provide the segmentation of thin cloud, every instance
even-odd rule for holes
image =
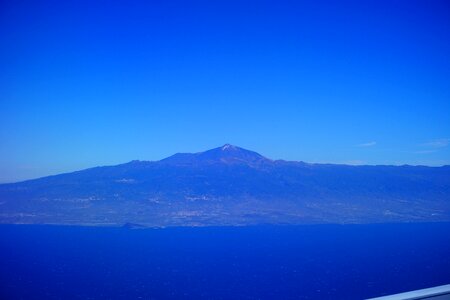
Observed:
[[[376,145],[377,143],[378,142],[372,141],[370,142],[364,143],[356,145],[358,147],[371,147]]]
[[[450,139],[448,138],[441,138],[443,139],[438,139],[432,140],[428,142],[422,144],[422,146],[426,147],[437,148],[442,148],[447,147],[450,143]]]
[[[365,165],[369,164],[365,161],[361,160],[350,160],[346,161],[343,161],[342,164],[351,165],[357,166],[360,165]]]
[[[437,150],[423,150],[421,151],[416,151],[413,153],[420,154],[428,154],[437,152]]]

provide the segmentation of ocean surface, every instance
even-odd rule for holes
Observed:
[[[271,226],[140,229],[32,225],[0,225],[0,299],[361,299],[450,283],[450,223],[404,224]]]

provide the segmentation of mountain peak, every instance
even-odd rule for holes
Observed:
[[[241,164],[252,164],[259,163],[265,161],[269,161],[268,159],[256,152],[244,149],[234,145],[226,144],[220,147],[197,153],[178,153],[167,158],[162,160],[162,161],[170,163],[181,164],[210,164],[214,163]]]
[[[222,146],[221,149],[223,151],[238,150],[236,149],[240,148],[233,145],[229,144],[226,144]]]

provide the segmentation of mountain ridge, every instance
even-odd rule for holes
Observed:
[[[158,161],[133,161],[119,165],[98,167],[20,182],[0,185],[0,223],[90,224],[97,225],[115,224],[121,226],[126,223],[143,224],[150,226],[245,225],[266,223],[283,224],[439,221],[450,221],[450,167],[402,166],[358,166],[331,164],[313,164],[293,161],[271,160],[255,152],[225,143],[222,147],[196,153],[179,153]]]
[[[193,161],[180,162],[180,160],[184,158],[189,159],[193,157],[197,158],[206,152],[220,149],[228,145],[250,152],[255,154],[267,163],[282,164],[300,164],[306,166],[338,166],[354,168],[355,167],[365,167],[369,168],[373,167],[394,168],[406,168],[410,167],[415,168],[446,168],[450,169],[450,165],[435,166],[402,164],[403,165],[375,164],[377,165],[367,164],[357,164],[359,165],[340,163],[313,163],[300,160],[270,159],[256,152],[252,151],[236,146],[230,144],[226,144],[222,146],[204,151],[192,153],[186,152],[180,152],[158,160],[132,160],[124,163],[112,165],[106,165],[90,167],[89,168],[50,175],[13,182],[0,183],[0,186],[4,185],[20,183],[37,180],[50,177],[70,174],[101,168],[106,168],[137,164],[148,164],[163,163],[185,165],[193,164]],[[215,163],[222,163],[227,161],[216,161]],[[239,160],[235,161],[239,163]],[[209,163],[213,163],[210,160]]]

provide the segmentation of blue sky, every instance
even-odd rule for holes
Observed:
[[[414,164],[437,165],[450,164],[450,6],[447,1],[103,1],[6,1],[0,3],[0,182],[9,182],[95,166],[123,163],[134,159],[157,160],[177,152],[197,152],[229,143],[260,152],[267,157],[316,162],[363,164]]]

